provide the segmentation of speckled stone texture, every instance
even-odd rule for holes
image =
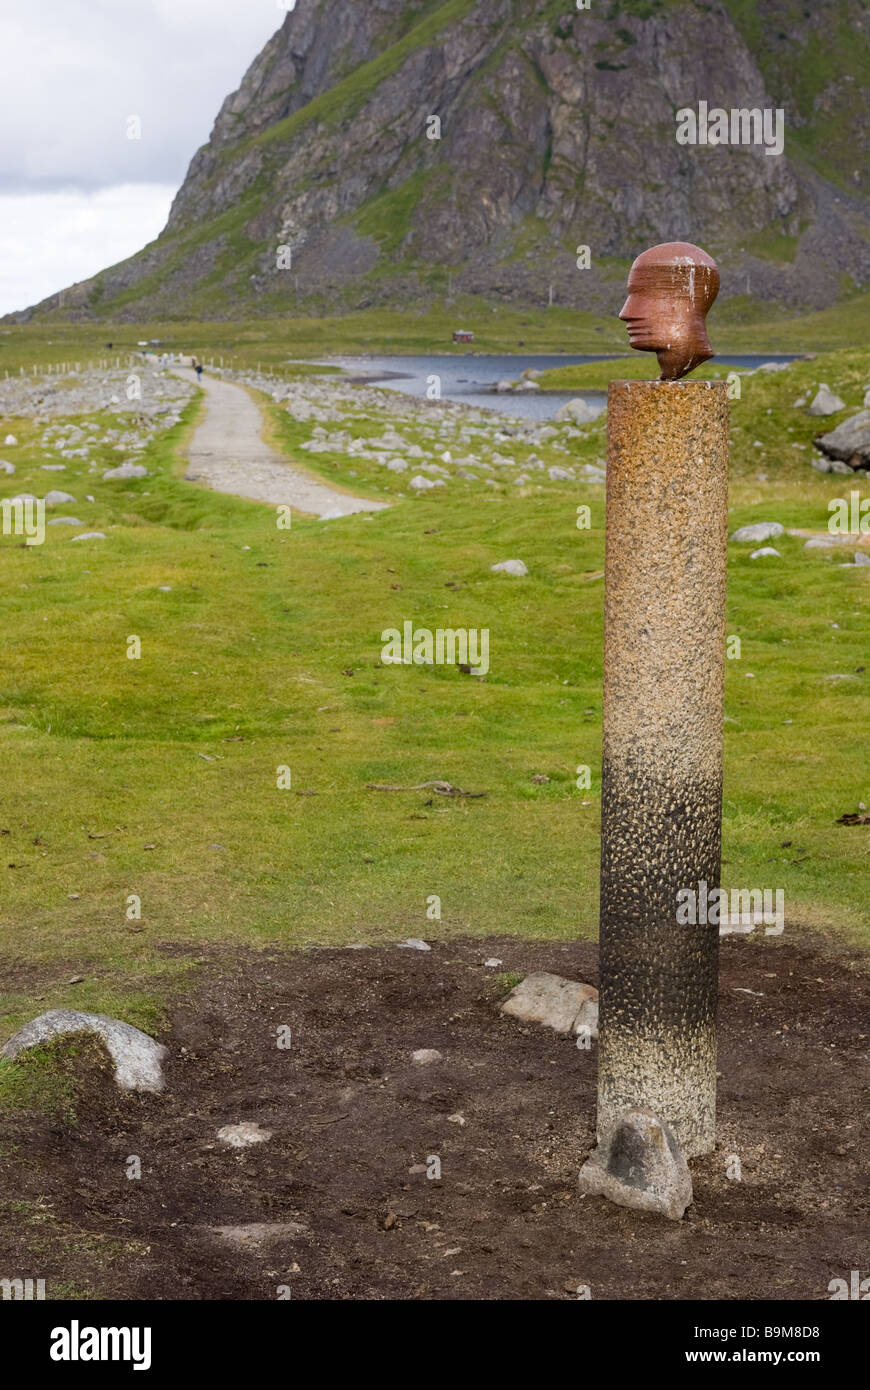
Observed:
[[[722,751],[729,408],[725,382],[613,382],[609,387],[603,736],[598,1139],[627,1111],[648,1107],[670,1127],[687,1158],[711,1151],[715,1142],[716,1019],[718,927],[678,925],[676,915],[678,889],[720,886]]]

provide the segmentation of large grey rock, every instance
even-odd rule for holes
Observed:
[[[866,409],[840,424],[833,430],[815,439],[814,444],[826,459],[846,465],[845,472],[854,469],[870,469],[870,409]]]
[[[834,394],[826,384],[821,383],[816,395],[808,408],[808,413],[815,416],[827,416],[845,408],[845,402],[838,396]]]
[[[23,1026],[3,1047],[1,1055],[12,1059],[21,1052],[60,1036],[81,1033],[93,1033],[101,1038],[115,1065],[115,1081],[122,1090],[159,1091],[165,1086],[162,1065],[168,1054],[168,1049],[130,1024],[106,1016],[73,1010],[58,1009],[46,1012]]]
[[[586,1029],[591,1037],[597,1037],[598,1011],[598,991],[591,985],[576,982],[548,972],[535,972],[526,976],[513,990],[501,1006],[502,1012],[523,1021],[542,1024],[564,1034],[577,1033],[581,1028]]]
[[[635,1210],[663,1215],[672,1220],[680,1220],[693,1198],[692,1183],[686,1160],[671,1130],[651,1110],[637,1109],[623,1114],[603,1137],[580,1171],[577,1184],[582,1193],[603,1196],[617,1204]]]
[[[528,573],[527,568],[522,560],[514,559],[510,559],[490,566],[492,572],[503,573],[516,577],[525,577]]]
[[[778,522],[760,522],[739,528],[730,537],[731,542],[746,543],[759,543],[783,534],[785,528]]]

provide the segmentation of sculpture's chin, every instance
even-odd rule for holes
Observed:
[[[656,351],[660,369],[660,380],[665,381],[678,380],[705,361],[713,357],[714,353],[707,341],[691,340]]]

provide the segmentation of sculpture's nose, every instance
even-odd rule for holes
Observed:
[[[632,296],[629,295],[619,313],[618,318],[621,320],[625,321],[635,316],[632,312]]]

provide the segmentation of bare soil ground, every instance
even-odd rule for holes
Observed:
[[[523,1025],[498,1013],[499,973],[482,962],[499,956],[504,971],[548,970],[597,984],[597,948],[591,944],[528,943],[514,938],[452,941],[424,953],[395,947],[264,953],[214,950],[202,968],[198,988],[175,1003],[165,1041],[171,1050],[167,1092],[160,1096],[120,1096],[96,1047],[74,1060],[81,1099],[76,1126],[33,1113],[0,1118],[0,1276],[45,1277],[48,1297],[274,1300],[283,1285],[294,1299],[566,1299],[588,1284],[593,1299],[828,1299],[828,1281],[867,1267],[867,1183],[862,1168],[868,1073],[866,957],[788,928],[781,937],[724,940],[721,971],[719,1141],[715,1154],[692,1163],[695,1201],[680,1224],[633,1213],[576,1192],[576,1172],[594,1143],[595,1055],[544,1028]],[[220,1126],[251,1120],[274,1133],[270,1141],[242,1150],[226,1149],[215,1137]],[[209,1228],[254,1224],[291,1227],[228,1239]],[[441,1063],[412,1065],[411,1052],[439,1048]],[[131,1155],[141,1158],[141,1179],[126,1177]],[[417,1170],[439,1158],[440,1181]],[[291,1028],[291,1047],[277,1046],[280,1027]],[[737,1154],[742,1180],[727,1176]]]

